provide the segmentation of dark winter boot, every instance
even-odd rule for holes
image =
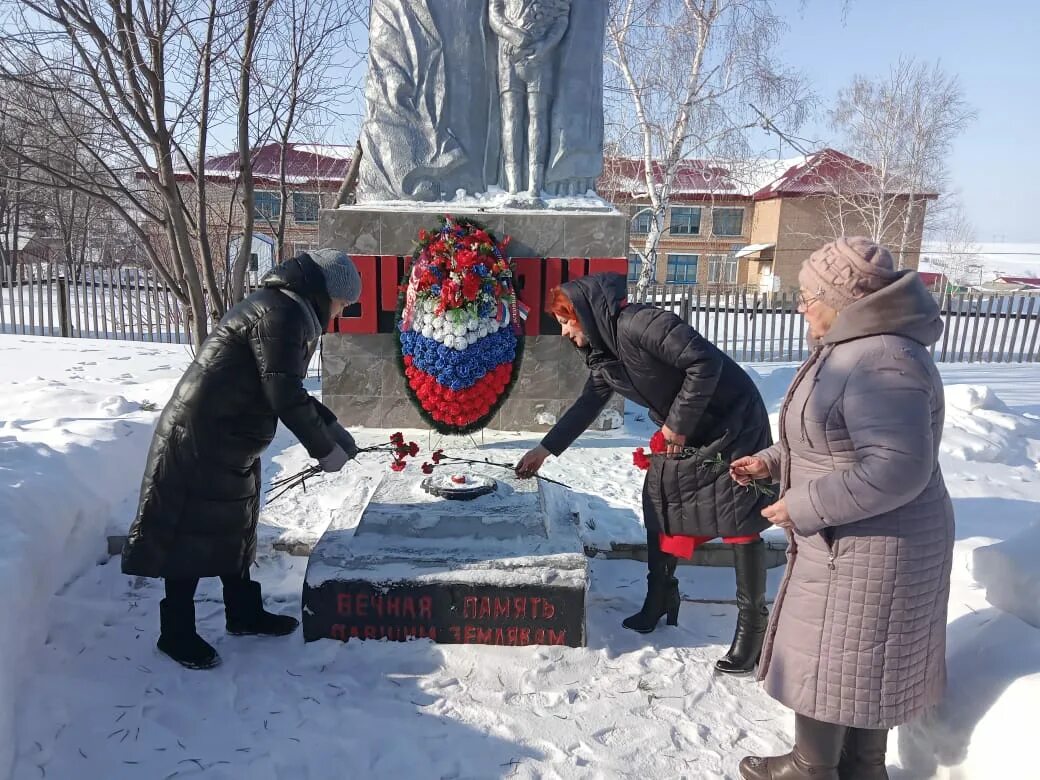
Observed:
[[[765,604],[766,571],[764,542],[760,540],[752,543],[733,545],[738,613],[736,628],[731,646],[727,654],[716,662],[715,667],[719,672],[731,674],[744,674],[752,671],[758,662],[768,622],[768,611]]]
[[[800,715],[796,715],[795,726],[795,745],[792,751],[786,755],[766,758],[754,756],[745,757],[738,766],[743,780],[841,780],[837,769],[842,753],[847,727],[822,722]]]
[[[676,626],[681,601],[679,593],[678,580],[674,576],[677,560],[673,555],[661,554],[659,559],[653,561],[649,566],[647,578],[648,586],[646,598],[640,611],[622,621],[623,627],[642,633],[649,633],[655,630],[661,617],[667,615],[667,625]]]
[[[260,584],[247,579],[221,578],[224,583],[224,596],[227,632],[234,635],[255,635],[282,636],[294,633],[300,622],[294,617],[267,612],[263,607]]]
[[[160,601],[161,633],[156,647],[162,652],[185,667],[191,669],[208,669],[219,665],[221,660],[215,649],[196,633],[195,623],[194,600],[174,599],[167,598]]]
[[[886,757],[888,737],[888,730],[884,730],[849,728],[845,740],[843,753],[838,768],[839,780],[888,780],[889,776],[886,767]]]

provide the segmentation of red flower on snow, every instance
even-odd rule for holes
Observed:
[[[402,472],[406,467],[406,463],[402,460],[395,460],[390,467],[392,471],[397,472]]]
[[[432,474],[434,470],[434,466],[430,463],[424,462],[421,467],[422,473],[427,475]]]

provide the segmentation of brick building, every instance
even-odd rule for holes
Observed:
[[[273,143],[260,148],[254,157],[255,220],[251,270],[261,275],[276,264],[276,230],[282,210],[286,211],[285,244],[284,253],[288,256],[317,247],[318,214],[320,209],[331,208],[349,167],[353,146],[301,144],[288,144],[286,150],[286,175],[288,196],[283,200],[280,190],[280,145]],[[228,243],[230,261],[236,256],[243,222],[238,189],[238,153],[209,158],[205,165],[210,219],[210,231],[218,247]]]
[[[833,209],[835,191],[843,190],[843,198],[852,198],[847,183],[858,179],[848,173],[870,171],[864,163],[826,148],[807,157],[729,166],[722,163],[694,160],[685,161],[679,169],[664,217],[663,233],[658,244],[657,282],[666,284],[744,286],[765,290],[791,289],[797,285],[797,272],[806,256],[835,234],[826,214]],[[637,279],[640,269],[638,255],[651,225],[643,162],[632,159],[608,159],[599,192],[632,216],[630,235],[630,278]],[[916,196],[910,224],[910,249],[904,261],[907,268],[918,268],[924,217],[924,202],[935,195]],[[906,195],[893,194],[893,223],[899,223],[910,201]],[[861,223],[846,219],[846,234],[871,233]],[[897,233],[884,237],[891,246],[898,241]],[[654,169],[654,180],[661,181],[661,171]]]

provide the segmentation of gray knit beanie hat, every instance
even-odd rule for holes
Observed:
[[[340,250],[330,249],[318,249],[307,253],[323,274],[326,286],[326,291],[331,299],[345,300],[352,304],[360,300],[362,289],[360,276],[355,265],[349,256]]]

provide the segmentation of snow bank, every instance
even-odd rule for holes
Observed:
[[[996,607],[1017,617],[1040,630],[1040,544],[1040,522],[1012,538],[996,544],[975,548],[973,572],[978,583],[987,589],[987,600]]]
[[[945,388],[947,414],[941,452],[962,460],[1016,465],[1024,459],[1027,437],[1038,435],[1038,425],[1036,421],[1012,412],[987,385],[952,385]]]
[[[157,415],[154,399],[165,403],[173,380],[136,382],[126,371],[126,357],[138,355],[136,370],[159,370],[156,362],[140,356],[141,351],[108,350],[101,359],[109,364],[106,378],[84,376],[88,366],[95,370],[98,362],[85,359],[98,342],[8,338],[0,339],[0,375],[11,380],[0,386],[0,519],[4,541],[0,554],[0,632],[0,776],[6,776],[13,761],[14,717],[20,684],[34,668],[33,658],[48,636],[50,600],[64,586],[106,556],[106,532],[124,533],[133,511],[143,462]],[[160,363],[171,369],[166,354]],[[16,340],[22,348],[10,348]]]

